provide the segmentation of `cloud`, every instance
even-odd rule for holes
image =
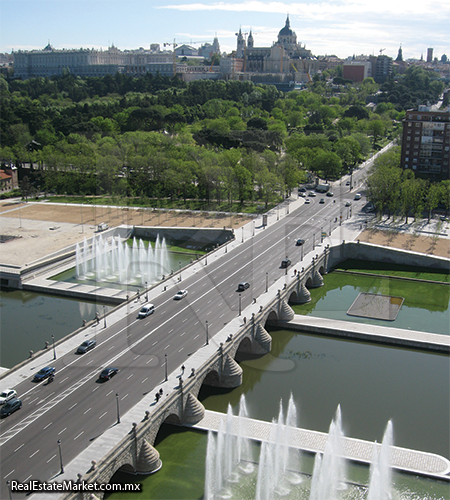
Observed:
[[[273,13],[287,12],[291,15],[318,19],[333,18],[337,15],[344,16],[349,15],[367,15],[372,14],[378,16],[400,15],[404,18],[410,15],[423,16],[427,15],[440,17],[450,12],[450,3],[446,1],[423,2],[423,0],[379,0],[375,2],[364,0],[333,0],[318,3],[305,1],[292,3],[255,0],[249,0],[242,2],[218,2],[206,3],[172,4],[154,7],[158,9],[169,9],[183,11],[215,11]]]

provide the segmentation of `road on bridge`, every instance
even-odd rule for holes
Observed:
[[[153,392],[164,379],[166,355],[169,373],[186,362],[190,355],[205,345],[207,328],[210,339],[251,303],[254,298],[264,293],[267,287],[286,273],[281,267],[281,260],[287,257],[295,263],[313,249],[313,235],[317,246],[322,230],[328,232],[350,215],[350,207],[345,207],[345,201],[354,198],[347,188],[342,187],[342,194],[335,191],[334,198],[325,197],[325,204],[319,203],[320,195],[268,227],[242,243],[240,231],[236,231],[236,240],[241,243],[225,253],[218,259],[212,259],[193,275],[180,281],[177,286],[160,294],[155,301],[155,313],[139,321],[135,312],[124,315],[123,319],[102,329],[96,328],[97,347],[83,355],[69,353],[54,361],[56,376],[53,383],[34,383],[30,380],[23,381],[15,388],[23,402],[23,408],[0,422],[1,469],[1,498],[8,498],[7,481],[57,480],[61,466],[61,451],[63,463],[68,463],[112,425],[116,425],[118,414],[124,414],[149,392]],[[121,371],[110,380],[102,383],[98,377],[103,368],[109,366],[115,366]],[[173,300],[174,295],[178,289],[188,289],[188,295],[183,300]],[[240,281],[248,281],[251,287],[240,294],[236,289]],[[296,246],[295,241],[300,238],[305,240],[304,246]],[[360,200],[352,205],[361,207],[364,202]],[[287,212],[290,208],[286,205],[279,210]],[[286,271],[293,274],[293,266]]]

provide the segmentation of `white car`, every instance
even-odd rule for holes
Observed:
[[[356,200],[360,200],[362,196],[360,193],[356,193],[354,199]]]
[[[310,204],[310,200],[308,198],[305,200],[305,204]]]
[[[10,400],[17,397],[17,393],[15,390],[11,389],[7,389],[3,391],[1,391],[0,396],[0,405],[3,405]]]
[[[188,292],[187,290],[179,290],[174,297],[175,300],[179,300],[187,296]]]
[[[154,313],[155,308],[153,304],[147,304],[142,307],[138,314],[138,318],[141,319],[146,317]]]

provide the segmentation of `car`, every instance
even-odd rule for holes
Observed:
[[[306,199],[305,200],[305,204],[310,204],[310,200],[308,198]]]
[[[302,192],[300,192],[299,195],[299,197],[306,198],[306,194]]]
[[[250,284],[247,282],[242,282],[238,284],[238,291],[244,291],[250,287]]]
[[[299,192],[304,193],[307,191],[305,187],[299,187],[298,190]]]
[[[56,371],[54,367],[50,367],[49,366],[42,368],[40,371],[35,374],[33,380],[37,382],[44,380],[50,376],[50,375],[54,375],[55,371]]]
[[[8,416],[22,407],[22,402],[21,400],[17,398],[13,398],[4,404],[1,408],[0,412],[0,416],[3,418]]]
[[[334,195],[334,193],[330,191],[329,190],[326,194],[327,197],[333,197]]]
[[[115,375],[119,372],[119,369],[114,367],[107,367],[101,372],[99,376],[100,380],[109,380]]]
[[[96,346],[96,340],[92,339],[84,341],[78,348],[77,351],[78,354],[83,354],[92,349]]]
[[[352,206],[350,205],[352,204],[351,201],[347,201],[345,204],[346,207]]]
[[[362,196],[360,193],[356,193],[354,199],[356,200],[360,200]]]
[[[310,197],[316,197],[316,193],[314,191],[310,191],[309,194]]]
[[[324,204],[325,202],[324,198],[321,198],[319,202],[320,204]]]
[[[15,390],[11,389],[7,389],[5,390],[0,392],[0,405],[3,405],[10,400],[17,397],[17,394]]]
[[[291,260],[290,260],[287,258],[286,258],[281,261],[281,268],[285,268],[289,267],[290,264],[291,266]]]
[[[145,304],[141,309],[138,314],[138,318],[141,319],[146,317],[154,313],[155,308],[153,304]]]
[[[177,292],[174,297],[175,300],[179,300],[187,296],[188,292],[187,290],[181,290]]]
[[[347,181],[346,184],[346,186],[350,186],[350,181]]]
[[[297,239],[296,242],[296,246],[302,246],[305,242],[305,240],[303,239]]]

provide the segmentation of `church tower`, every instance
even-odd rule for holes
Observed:
[[[237,37],[237,44],[236,57],[239,58],[244,58],[245,50],[245,40],[240,27],[239,32],[240,33],[236,33]]]
[[[253,48],[254,44],[254,38],[253,40],[252,30],[250,30],[250,33],[248,39],[248,47],[249,49]]]

